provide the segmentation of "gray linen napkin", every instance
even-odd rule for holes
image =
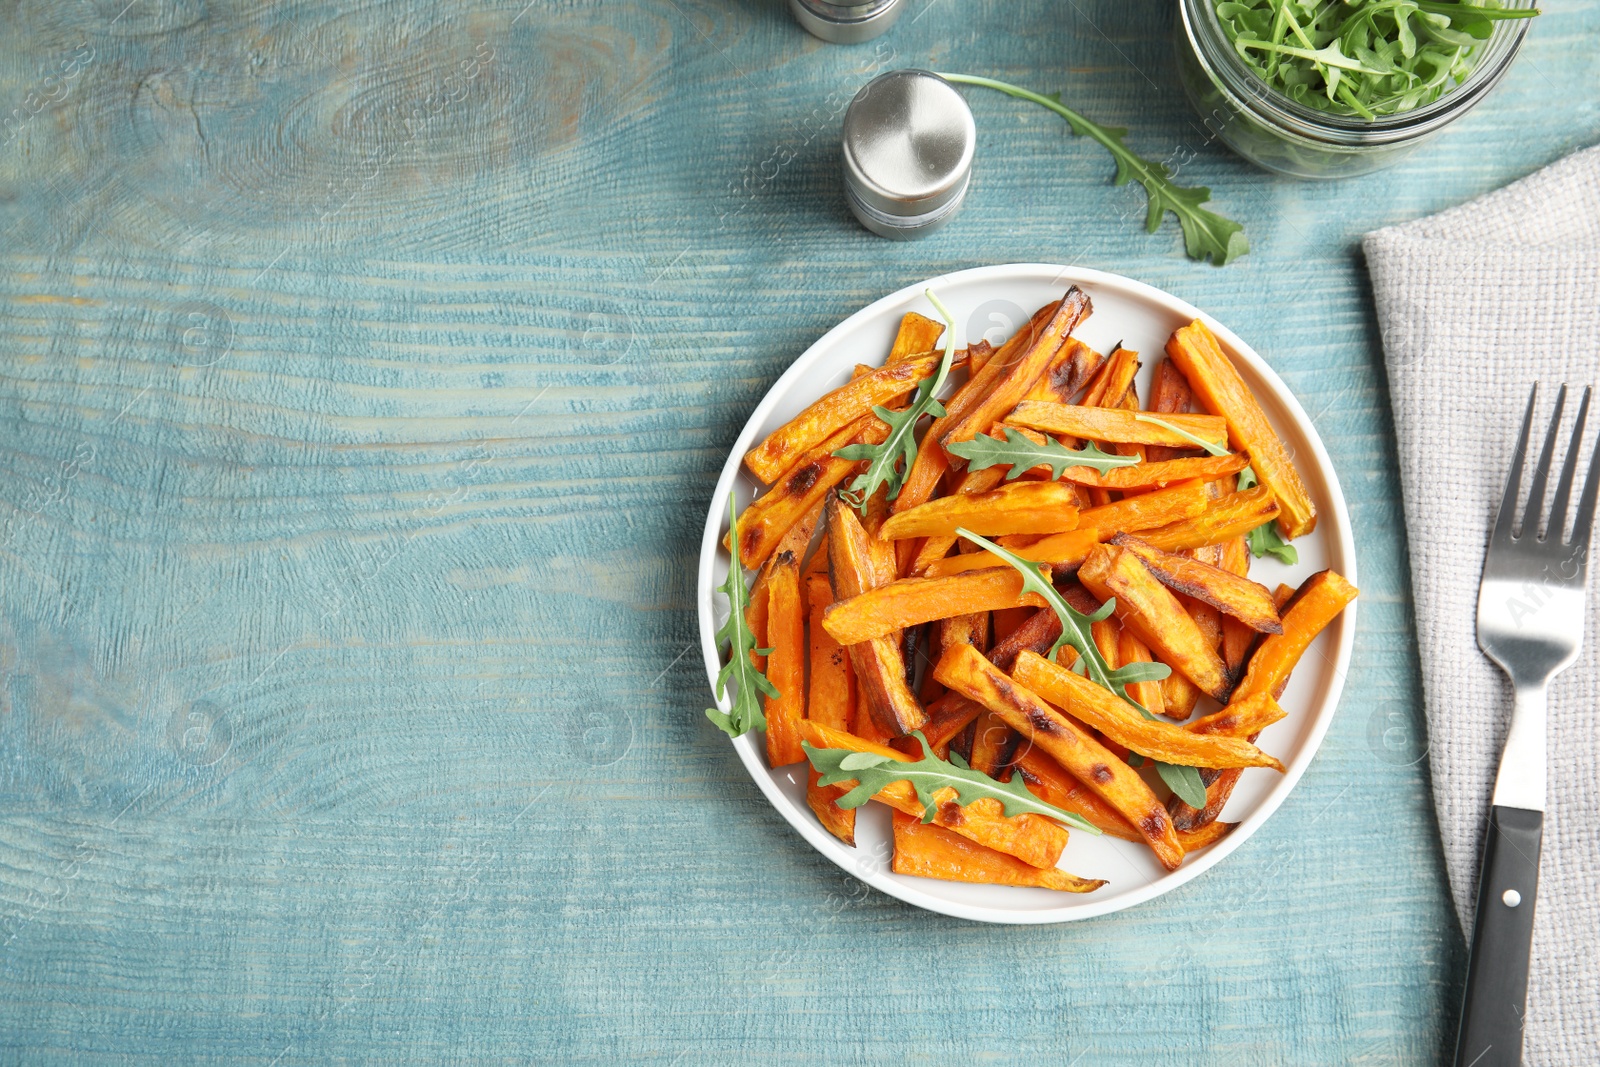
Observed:
[[[1510,685],[1476,647],[1476,598],[1484,551],[1530,387],[1537,380],[1546,421],[1560,383],[1600,385],[1600,147],[1580,152],[1500,191],[1430,218],[1368,234],[1364,243],[1386,355],[1408,532],[1435,801],[1453,895],[1464,930],[1472,929],[1481,834],[1511,705]],[[1600,1065],[1600,744],[1600,564],[1593,556],[1583,654],[1552,686],[1549,713],[1549,786],[1525,1039],[1525,1063],[1531,1067]],[[1600,427],[1600,409],[1591,408],[1587,437]],[[1569,402],[1566,434],[1577,404]]]

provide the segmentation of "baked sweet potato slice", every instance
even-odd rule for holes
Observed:
[[[1067,531],[1077,528],[1078,507],[1072,487],[1052,482],[1014,482],[986,492],[961,494],[940,498],[892,516],[882,526],[878,536],[891,540],[915,537],[952,536],[961,526],[986,536],[1023,533],[1047,534]]]
[[[1163,551],[1130,534],[1117,534],[1109,542],[1136,554],[1155,577],[1170,589],[1208,604],[1259,632],[1272,634],[1281,633],[1283,628],[1270,591],[1263,585],[1202,561]]]
[[[740,556],[742,564],[749,569],[758,568],[769,558],[788,531],[820,502],[826,499],[828,492],[858,469],[860,462],[840,459],[832,453],[853,443],[882,443],[889,429],[874,415],[870,415],[846,427],[803,455],[782,479],[749,504],[740,515]],[[724,547],[732,547],[725,536]]]
[[[1023,623],[1002,640],[996,642],[987,657],[1002,671],[1009,672],[1018,654],[1026,648],[1042,655],[1055,643],[1061,632],[1061,622],[1052,609],[1041,609],[1033,614]]]
[[[1223,839],[1237,827],[1238,823],[1212,822],[1197,831],[1178,831],[1178,838],[1186,854],[1208,847]]]
[[[859,704],[864,704],[883,732],[898,737],[926,724],[926,714],[907,684],[905,659],[900,643],[887,636],[851,645],[848,650],[856,679]],[[868,536],[855,513],[835,495],[828,501],[827,516],[830,574],[835,600],[847,600],[875,587],[877,583]]]
[[[835,837],[852,847],[856,844],[854,835],[856,810],[839,808],[836,801],[849,790],[839,784],[824,786],[819,784],[820,772],[808,766],[808,781],[806,795],[807,803],[822,825]]]
[[[1132,842],[1143,842],[1143,837],[1117,810],[1076,779],[1040,748],[1025,746],[1019,750],[1013,765],[1015,773],[1021,776],[1026,787],[1042,800],[1084,818],[1106,834]]]
[[[1080,722],[1095,729],[1118,744],[1153,759],[1185,766],[1218,768],[1260,766],[1282,771],[1284,766],[1277,759],[1238,738],[1220,734],[1198,734],[1171,723],[1145,719],[1137,709],[1103,687],[1036,654],[1023,651],[1010,674],[1013,679]]]
[[[1132,823],[1166,869],[1175,869],[1181,861],[1182,851],[1167,813],[1143,779],[1078,725],[1043,701],[1040,697],[999,671],[993,664],[970,648],[955,646],[944,655],[934,670],[941,683],[998,713],[1033,746],[1042,749]]]
[[[805,672],[807,648],[805,630],[806,605],[801,590],[799,559],[791,552],[785,552],[775,559],[768,587],[767,640],[771,649],[768,659],[766,676],[778,691],[779,696],[765,698],[766,746],[769,765],[775,768],[804,761],[797,724],[806,716]]]
[[[1226,420],[1229,441],[1235,451],[1247,452],[1261,485],[1268,488],[1281,508],[1278,523],[1285,537],[1292,539],[1313,531],[1318,513],[1285,445],[1269,423],[1262,408],[1210,330],[1199,319],[1173,333],[1166,346],[1167,354],[1184,374],[1201,406]]]
[[[934,823],[988,847],[1015,857],[1036,867],[1052,868],[1059,860],[1068,836],[1065,828],[1044,816],[1028,813],[1007,817],[999,800],[984,798],[964,806],[956,803],[958,795],[952,787],[933,791]],[[901,762],[911,762],[912,758],[893,748],[806,721],[802,726],[805,740],[814,747],[841,748],[884,755]],[[925,810],[909,781],[892,782],[872,798],[920,820]],[[847,782],[835,783],[848,791],[852,786]]]
[[[1113,468],[1102,474],[1089,467],[1069,467],[1062,472],[1062,480],[1089,487],[1125,491],[1141,491],[1160,488],[1193,479],[1209,482],[1236,474],[1248,464],[1248,458],[1237,453],[1218,457],[1206,456],[1171,459],[1161,462],[1143,462],[1132,466]]]
[[[929,721],[923,732],[931,748],[946,759],[949,743],[985,712],[982,706],[956,693],[946,692],[927,706]]]
[[[941,578],[906,578],[832,604],[823,614],[824,629],[842,645],[849,646],[902,629],[951,616],[1018,607],[1045,607],[1045,602],[1038,594],[1022,592],[1023,577],[1010,567],[976,570]]]
[[[1188,677],[1201,691],[1224,702],[1231,688],[1219,653],[1174,595],[1152,575],[1136,555],[1115,546],[1103,545],[1091,552],[1079,569],[1077,579],[1100,600],[1116,599],[1116,617],[1172,668]]]
[[[996,779],[1000,779],[1014,756],[1020,737],[995,713],[987,710],[975,720],[971,752],[969,762],[972,767]]]
[[[968,440],[997,423],[1021,401],[1043,374],[1057,352],[1080,323],[1090,315],[1092,308],[1088,294],[1073,285],[1064,296],[1055,314],[1021,357],[1008,365],[1002,365],[998,358],[985,368],[984,375],[995,372],[993,385],[965,416],[942,431],[937,443],[948,452],[950,444]]]
[[[1053,571],[1072,572],[1100,541],[1099,531],[1091,528],[1073,530],[1065,533],[1048,535],[1028,545],[1011,548],[1012,552],[1024,559],[1050,564]],[[941,558],[935,561],[926,568],[925,577],[942,577],[965,572],[1009,566],[1005,561],[986,550]]]
[[[1331,623],[1358,594],[1358,590],[1336,572],[1325,570],[1309,577],[1282,610],[1284,633],[1265,637],[1251,659],[1244,679],[1236,689],[1229,706],[1249,710],[1255,697],[1269,696],[1275,699],[1283,690],[1294,667],[1316,636]],[[1239,778],[1236,771],[1221,771],[1207,783],[1207,804],[1202,808],[1194,808],[1173,797],[1168,808],[1182,828],[1198,830],[1218,818]]]
[[[1232,737],[1253,738],[1268,726],[1286,717],[1286,711],[1268,694],[1263,692],[1249,695],[1233,702],[1216,712],[1186,724],[1183,728],[1197,734],[1215,734]]]
[[[1057,351],[1045,371],[1024,396],[1026,400],[1068,403],[1085,385],[1105,362],[1105,357],[1074,338],[1069,337]]]
[[[944,432],[964,419],[984,398],[1004,376],[1003,372],[1028,350],[1058,312],[1060,300],[1041,308],[1023,328],[980,366],[974,363],[969,365],[970,377],[944,404],[946,414],[933,422],[923,436],[916,458],[894,503],[895,512],[910,509],[932,498],[949,468],[949,460],[940,442]],[[902,573],[909,567],[912,553],[902,555]]]
[[[1151,714],[1164,716],[1167,712],[1160,681],[1131,683],[1127,687],[1128,694]],[[1153,662],[1154,657],[1149,647],[1130,630],[1124,629],[1119,633],[1117,664],[1121,666],[1138,662]]]
[[[1138,419],[1138,412],[1119,408],[1090,407],[1024,400],[1006,418],[1006,424],[1094,441],[1136,444],[1184,445],[1190,443],[1186,438],[1159,424]],[[1205,415],[1173,415],[1159,416],[1163,420],[1203,440],[1219,444],[1226,440],[1226,424],[1220,417]]]
[[[1206,484],[1199,480],[1191,480],[1081,511],[1078,520],[1080,527],[1094,527],[1107,538],[1116,534],[1159,528],[1204,514],[1209,502]]]
[[[944,324],[915,312],[908,312],[903,316],[886,362],[893,364],[936,349],[945,329]]]
[[[1235,691],[1234,699],[1239,701],[1258,693],[1266,693],[1275,698],[1281,695],[1292,671],[1310,644],[1358,595],[1358,590],[1340,575],[1331,570],[1325,570],[1308,577],[1289,604],[1283,615],[1283,633],[1266,637],[1250,659],[1245,676]]]
[[[746,453],[743,460],[746,469],[763,483],[774,483],[792,467],[798,458],[846,426],[873,413],[874,408],[913,391],[922,381],[936,373],[943,353],[927,353],[875,368],[821,397]]]
[[[1234,493],[1212,503],[1199,515],[1177,521],[1165,526],[1149,528],[1139,533],[1141,540],[1159,549],[1172,552],[1222,543],[1243,535],[1278,516],[1279,508],[1270,491],[1261,485],[1248,490]],[[1080,514],[1080,525],[1093,525],[1085,512]]]
[[[983,369],[994,355],[996,349],[985,339],[968,346],[966,350],[966,361],[969,375],[975,375]]]
[[[1045,888],[1076,893],[1090,892],[1106,884],[1105,880],[1081,878],[1059,869],[1034,867],[1012,856],[993,850],[938,825],[924,824],[914,816],[896,812],[893,816],[893,854],[890,869],[897,874],[962,882]]]
[[[953,534],[930,536],[920,543],[918,550],[909,566],[909,576],[923,575],[932,563],[946,556],[955,543],[956,538]],[[1001,482],[1006,468],[992,467],[977,471],[968,471],[961,475],[953,495],[966,495],[979,494],[995,489]]]
[[[1149,411],[1160,415],[1171,414],[1187,414],[1193,410],[1193,395],[1186,378],[1173,362],[1168,358],[1162,360],[1155,370],[1153,385],[1149,399]],[[1169,461],[1184,455],[1194,454],[1192,449],[1171,448],[1163,446],[1152,446],[1147,451],[1147,460],[1153,463]]]
[[[822,614],[833,601],[831,585],[825,573],[804,575],[808,606],[809,628],[809,659],[810,673],[807,700],[807,718],[837,729],[848,730],[853,720],[856,701],[856,684],[848,652],[829,635],[822,624]]]

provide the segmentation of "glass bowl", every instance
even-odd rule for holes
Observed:
[[[1302,105],[1263,82],[1235,52],[1216,15],[1214,0],[1180,0],[1175,38],[1180,79],[1186,94],[1210,133],[1245,158],[1268,170],[1303,179],[1333,179],[1365,174],[1393,164],[1480,102],[1503,77],[1516,55],[1533,19],[1499,21],[1493,34],[1478,46],[1468,77],[1432,103],[1405,112],[1370,119],[1332,114]]]

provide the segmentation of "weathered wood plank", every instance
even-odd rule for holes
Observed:
[[[857,49],[828,48],[798,32],[779,3],[520,1],[487,5],[35,1],[13,6],[0,52],[0,233],[0,1047],[15,1061],[302,1063],[354,1060],[680,1064],[707,1062],[1434,1063],[1450,1032],[1462,950],[1447,904],[1427,788],[1403,539],[1378,338],[1355,243],[1363,231],[1461,202],[1596,139],[1594,11],[1550,9],[1494,98],[1406,164],[1362,181],[1310,186],[1266,178],[1207,141],[1176,88],[1167,6],[918,1],[889,38]],[[1281,371],[1312,414],[1340,470],[1361,537],[1364,608],[1345,706],[1301,787],[1270,824],[1220,869],[1156,903],[1099,921],[1051,929],[992,929],[944,920],[874,895],[814,855],[766,805],[701,712],[707,693],[693,642],[692,571],[705,500],[729,442],[771,380],[817,335],[868,300],[941,271],[1005,260],[1077,261],[1162,285],[1229,321]],[[1254,252],[1223,271],[1185,262],[1172,225],[1145,237],[1141,194],[1109,185],[1110,164],[1050,116],[975,94],[981,149],[972,196],[955,225],[914,246],[877,241],[849,220],[836,179],[837,122],[853,90],[878,70],[911,65],[983,72],[1054,90],[1172,164],[1248,227]]]

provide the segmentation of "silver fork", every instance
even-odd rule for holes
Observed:
[[[1511,470],[1488,545],[1480,587],[1477,621],[1478,645],[1510,678],[1514,692],[1514,709],[1495,784],[1483,850],[1467,981],[1454,1061],[1456,1067],[1518,1067],[1521,1061],[1523,1026],[1546,793],[1546,711],[1548,682],[1575,660],[1582,645],[1587,555],[1600,482],[1600,447],[1591,461],[1568,538],[1566,533],[1569,504],[1592,390],[1585,387],[1551,505],[1548,524],[1541,530],[1545,496],[1567,391],[1563,385],[1539,456],[1522,521],[1514,526],[1538,388],[1536,384],[1527,406]]]

